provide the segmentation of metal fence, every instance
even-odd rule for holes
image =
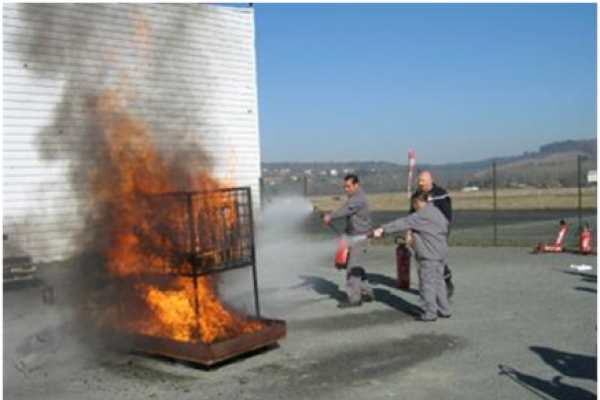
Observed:
[[[454,215],[451,227],[451,242],[456,245],[488,245],[533,246],[541,242],[552,242],[558,230],[559,222],[564,219],[571,227],[565,244],[576,247],[578,233],[587,222],[595,232],[597,224],[597,188],[595,180],[596,157],[558,155],[554,157],[535,158],[520,162],[490,161],[487,165],[479,163],[473,171],[448,171],[439,167],[429,167],[437,183],[449,190],[453,203]],[[338,207],[345,199],[341,176],[298,175],[293,179],[279,179],[277,183],[267,178],[260,181],[266,203],[279,196],[305,196],[311,200],[317,211],[325,211]],[[375,225],[406,215],[409,205],[408,195],[406,189],[406,171],[400,170],[383,174],[358,172],[371,204]],[[317,212],[306,225],[308,232],[315,234],[324,233]],[[399,189],[391,192],[387,186],[377,186],[376,182],[396,180],[401,183],[404,175],[404,186],[398,183]]]
[[[576,247],[579,233],[587,222],[594,231],[597,224],[597,190],[595,182],[588,182],[588,171],[596,171],[595,159],[591,161],[580,156],[556,161],[554,165],[549,161],[537,163],[533,162],[519,167],[510,164],[507,166],[493,162],[488,174],[484,173],[478,176],[481,187],[474,184],[453,192],[455,215],[453,223],[453,239],[456,243],[502,245],[515,245],[532,246],[540,242],[553,242],[558,231],[560,221],[564,220],[570,226],[570,232],[566,239],[566,245],[572,248]]]

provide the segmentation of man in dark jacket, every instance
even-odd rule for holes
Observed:
[[[433,177],[430,171],[423,171],[419,174],[418,181],[419,191],[427,191],[430,195],[430,202],[440,210],[450,224],[452,220],[452,204],[450,196],[445,189],[435,184],[433,180]],[[454,291],[454,285],[452,281],[452,272],[446,262],[444,268],[444,277],[447,288],[448,298],[452,298]],[[411,203],[410,213],[416,212]],[[413,193],[413,199],[414,197],[417,192]],[[450,232],[450,229],[448,229],[448,236]]]
[[[330,224],[332,220],[344,218],[346,222],[344,233],[349,244],[349,256],[347,268],[347,286],[348,302],[340,303],[339,307],[344,308],[361,306],[363,301],[372,301],[373,297],[373,291],[367,279],[362,263],[370,242],[365,238],[372,230],[371,212],[368,203],[366,195],[360,187],[358,176],[349,173],[344,180],[344,188],[348,196],[347,201],[340,207],[324,217],[325,224]]]

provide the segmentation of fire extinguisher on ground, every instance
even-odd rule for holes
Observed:
[[[586,255],[591,253],[592,249],[592,243],[593,235],[588,223],[586,223],[579,237],[579,249],[581,254]]]
[[[396,248],[396,256],[397,278],[397,287],[400,289],[405,289],[405,290],[410,288],[410,264],[411,252],[406,243],[405,239],[402,237],[396,237],[395,241],[397,245]]]

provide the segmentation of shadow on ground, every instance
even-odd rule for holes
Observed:
[[[340,289],[337,284],[321,277],[311,276],[301,276],[302,282],[298,287],[303,287],[310,286],[316,293],[327,296],[332,299],[341,302],[345,301],[347,297],[346,293]],[[421,312],[420,308],[385,289],[375,288],[373,291],[375,301],[387,305],[387,306],[410,316],[418,316]],[[376,274],[369,274],[368,276],[370,283],[376,283],[385,282],[386,287],[388,282],[391,278]]]
[[[574,290],[585,292],[587,292],[597,294],[597,289],[590,288],[586,287],[575,287]]]
[[[368,279],[372,284],[382,285],[390,288],[399,290],[416,295],[418,295],[419,291],[413,288],[405,289],[398,289],[397,282],[394,278],[387,276],[375,273],[367,273]]]
[[[300,276],[303,282],[298,285],[293,287],[293,289],[305,287],[309,287],[317,293],[321,295],[327,296],[331,299],[341,302],[345,301],[348,298],[345,292],[339,289],[339,287],[336,283],[321,277],[311,276]]]
[[[407,315],[412,316],[417,316],[421,315],[422,311],[420,308],[393,294],[390,291],[381,289],[374,289],[374,296],[376,301],[384,304]]]
[[[553,367],[558,372],[563,375],[568,377],[593,380],[597,380],[597,357],[577,354],[560,351],[545,347],[535,346],[531,346],[530,350],[537,354],[547,364]]]
[[[545,380],[538,377],[521,372],[511,367],[503,365],[498,366],[500,375],[507,376],[525,389],[535,394],[539,397],[545,399],[549,397],[558,400],[576,400],[597,399],[596,394],[586,389],[582,388],[562,382],[565,377],[579,379],[597,380],[597,357],[577,354],[560,351],[545,347],[535,346],[531,346],[530,350],[539,355],[544,362],[555,369],[559,374],[548,380]]]
[[[550,380],[544,380],[534,376],[520,372],[510,367],[499,364],[500,374],[507,376],[525,389],[535,394],[542,399],[552,398],[558,400],[584,400],[597,398],[595,394],[587,390],[561,382],[564,377],[556,376]]]
[[[562,271],[563,273],[574,276],[578,276],[581,277],[582,281],[587,282],[593,283],[597,283],[597,276],[593,274],[589,273],[574,271]]]

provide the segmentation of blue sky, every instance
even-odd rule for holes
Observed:
[[[325,161],[378,160],[405,163],[409,148],[416,148],[418,161],[440,163],[476,160],[496,156],[519,154],[556,140],[591,138],[597,136],[597,25],[595,4],[256,4],[256,25],[262,161]]]

